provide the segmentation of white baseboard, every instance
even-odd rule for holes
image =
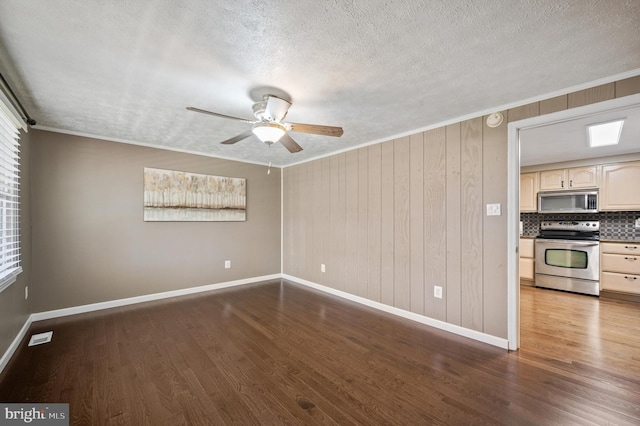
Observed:
[[[32,323],[38,321],[90,312],[168,298],[221,289],[275,279],[285,279],[312,288],[389,313],[449,332],[505,349],[508,349],[508,340],[465,328],[387,305],[348,293],[285,274],[277,274],[269,275],[214,284],[164,292],[73,307],[36,313],[30,315],[17,335],[0,360],[0,374],[4,369],[22,341]]]
[[[128,298],[66,308],[36,313],[31,315],[32,322],[95,311],[134,304],[180,296],[243,285],[264,281],[281,278],[281,274],[271,274],[273,275],[262,276],[208,285],[193,287],[183,289],[145,295]]]
[[[505,349],[508,349],[508,340],[438,320],[384,304],[328,287],[309,281],[295,277],[286,274],[282,274],[282,278],[340,297],[352,301],[386,312],[439,329],[485,343]]]
[[[23,340],[29,328],[33,322],[100,310],[157,300],[232,287],[281,278],[281,273],[256,277],[208,285],[194,287],[122,299],[48,311],[30,314],[22,328],[4,354],[0,359],[0,373],[1,373]]]
[[[20,345],[26,334],[32,322],[30,315],[26,320],[23,326],[7,349],[3,355],[0,359],[0,374],[9,362],[14,353]]]

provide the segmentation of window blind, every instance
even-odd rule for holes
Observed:
[[[17,276],[21,272],[20,243],[19,166],[19,130],[4,110],[0,108],[0,292],[14,282]]]

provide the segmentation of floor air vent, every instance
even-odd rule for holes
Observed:
[[[28,346],[33,346],[51,342],[53,333],[53,331],[50,331],[46,332],[32,335],[29,342]]]

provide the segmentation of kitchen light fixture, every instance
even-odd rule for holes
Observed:
[[[278,123],[274,122],[260,122],[255,124],[252,128],[252,132],[263,142],[269,145],[278,141],[286,132],[286,128],[282,125]]]
[[[622,127],[623,127],[624,119],[616,119],[618,120],[587,125],[587,131],[589,140],[589,144],[591,148],[611,145],[615,145],[619,143]]]

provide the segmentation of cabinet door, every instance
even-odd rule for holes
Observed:
[[[524,173],[520,175],[520,211],[529,212],[533,212],[537,211],[537,203],[538,181],[538,172],[532,173]]]
[[[586,167],[581,167],[568,169],[569,188],[583,188],[596,187],[598,186],[597,175],[597,166],[588,166]]]
[[[601,285],[603,290],[608,290],[636,294],[640,294],[640,276],[636,275],[616,273],[607,272],[603,272]]]
[[[627,274],[633,274],[640,275],[640,256],[623,255],[603,253],[601,259],[601,266],[603,271]]]
[[[552,170],[544,171],[540,172],[540,190],[559,190],[568,188],[567,175],[567,169],[559,169],[557,170]]]
[[[527,238],[520,238],[519,243],[519,257],[524,258],[534,258],[535,256],[534,244],[535,240]]]
[[[534,268],[535,263],[534,259],[528,258],[519,258],[519,274],[522,279],[534,280],[535,276],[535,266]]]
[[[640,244],[629,242],[625,243],[600,242],[600,252],[603,253],[615,254],[632,255],[640,256]]]
[[[630,162],[628,163],[612,164],[602,166],[602,180],[600,190],[600,210],[640,210],[640,169],[640,162]]]

